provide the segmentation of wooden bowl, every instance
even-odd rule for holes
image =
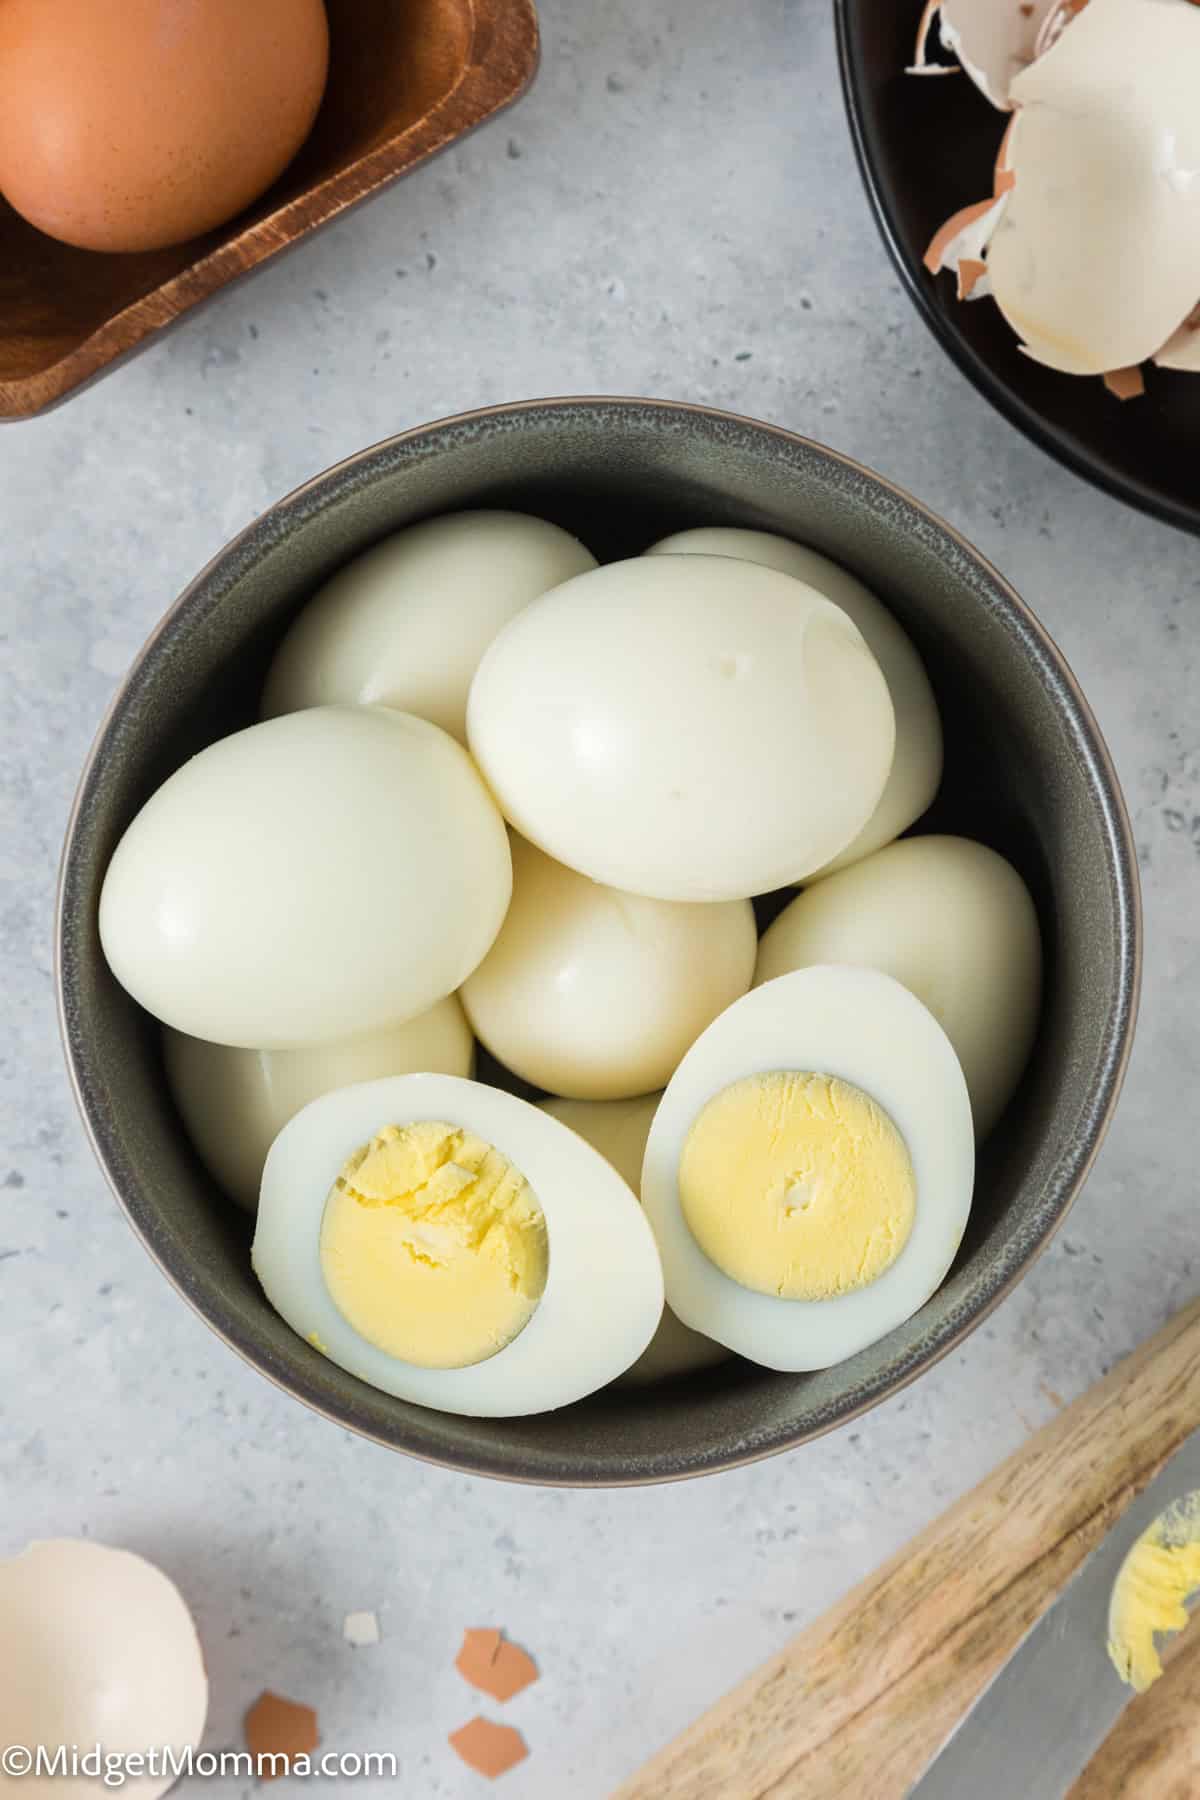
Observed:
[[[533,0],[327,0],[331,32],[329,83],[313,132],[280,179],[249,209],[224,226],[176,247],[141,254],[101,254],[62,245],[26,223],[0,197],[0,421],[31,416],[60,402],[200,302],[425,160],[521,96],[538,67],[539,35]]]
[[[961,538],[909,496],[835,452],[766,425],[704,408],[651,400],[574,399],[501,406],[412,431],[348,459],[279,502],[220,553],[167,614],[135,662],[92,746],[68,829],[59,894],[57,965],[63,1039],[79,1106],[98,1158],[136,1233],[183,1296],[231,1348],[300,1401],[382,1444],[459,1470],[546,1484],[605,1486],[669,1480],[734,1466],[803,1443],[891,1395],[960,1342],[1017,1282],[1063,1220],[1089,1169],[1112,1114],[1132,1041],[1141,943],[1136,851],[1115,775],[1097,726],[1062,657],[1013,589]],[[217,1191],[191,1149],[163,1078],[160,1029],[113,980],[99,944],[96,909],[104,871],[122,831],[156,786],[194,752],[254,718],[266,664],[301,604],[338,567],[399,526],[462,507],[515,507],[559,522],[605,561],[636,554],[665,533],[703,524],[742,526],[790,534],[844,563],[886,599],[926,660],[946,730],[946,779],[922,828],[967,833],[1007,855],[1025,876],[1039,910],[1047,957],[1044,1012],[1031,1065],[1001,1124],[982,1149],[971,1220],[950,1277],[913,1319],[846,1362],[817,1374],[777,1375],[740,1361],[647,1388],[609,1389],[562,1411],[528,1418],[469,1419],[410,1405],[363,1384],[298,1337],[271,1308],[250,1269],[248,1216]]]

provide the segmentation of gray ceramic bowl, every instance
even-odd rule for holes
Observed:
[[[892,1394],[960,1341],[1020,1277],[1063,1219],[1093,1160],[1117,1099],[1137,1010],[1140,940],[1136,863],[1125,811],[1103,739],[1063,659],[1014,592],[959,536],[903,493],[831,451],[768,426],[700,408],[651,401],[593,399],[538,402],[490,410],[407,433],[342,463],[276,505],[218,556],[171,609],[134,664],[101,728],[83,773],[63,856],[58,933],[61,1018],[70,1071],[95,1152],[136,1233],[181,1294],[227,1343],[282,1388],[342,1424],[402,1451],[466,1471],[548,1484],[618,1485],[678,1478],[736,1465],[800,1444]],[[153,788],[190,753],[252,719],[265,663],[287,622],[319,581],[386,532],[431,514],[479,505],[521,508],[562,522],[605,559],[633,554],[667,531],[713,522],[762,528],[804,539],[850,567],[889,602],[922,651],[939,695],[946,731],[948,776],[929,823],[991,842],[1023,871],[1039,907],[1049,960],[1039,1044],[1023,1085],[982,1156],[971,1225],[950,1278],[920,1314],[876,1346],[828,1372],[788,1378],[739,1363],[664,1388],[607,1392],[557,1414],[503,1422],[444,1416],[382,1395],[342,1371],[294,1335],[268,1306],[249,1268],[247,1220],[214,1189],[189,1148],[164,1086],[156,1028],[111,979],[97,942],[97,898],[116,839]]]

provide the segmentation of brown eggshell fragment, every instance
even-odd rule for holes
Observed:
[[[963,300],[970,299],[981,281],[986,275],[986,263],[980,259],[964,258],[958,263],[958,299]]]
[[[449,1743],[464,1763],[487,1779],[495,1779],[525,1759],[529,1753],[521,1734],[510,1726],[497,1724],[477,1715],[459,1730],[449,1735]]]
[[[1103,377],[1104,387],[1117,399],[1123,401],[1141,397],[1145,391],[1145,381],[1140,367],[1135,366],[1106,372]]]
[[[244,1715],[244,1733],[247,1747],[256,1762],[260,1780],[273,1779],[288,1772],[294,1758],[311,1755],[320,1742],[316,1711],[309,1706],[291,1701],[268,1690],[262,1693]],[[269,1758],[277,1759],[274,1763],[262,1761]]]
[[[505,1640],[499,1630],[483,1629],[465,1631],[463,1642],[454,1665],[465,1679],[478,1689],[499,1701],[506,1701],[538,1679],[538,1669],[531,1657],[517,1646]]]
[[[933,274],[946,270],[957,270],[963,261],[981,261],[1007,205],[1007,194],[965,207],[952,216],[936,233],[924,255],[924,266]]]

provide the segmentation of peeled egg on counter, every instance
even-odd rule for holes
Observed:
[[[929,1011],[900,984],[872,969],[814,966],[771,981],[737,1001],[698,1039],[671,1080],[650,1127],[640,1189],[662,1256],[668,1303],[684,1323],[762,1365],[782,1372],[825,1368],[856,1354],[908,1319],[933,1295],[952,1265],[968,1219],[974,1179],[974,1138],[966,1084],[949,1040]]]
[[[293,1117],[272,1145],[264,1172],[251,1261],[269,1301],[292,1328],[332,1361],[385,1393],[463,1416],[514,1417],[546,1411],[574,1402],[614,1379],[640,1358],[658,1328],[663,1306],[662,1271],[653,1235],[637,1198],[607,1160],[559,1121],[504,1090],[447,1076],[416,1074],[361,1084],[322,1096]]]
[[[4,0],[0,7],[0,193],[31,223],[51,236],[84,249],[117,252],[154,250],[199,235],[232,217],[265,191],[289,163],[311,130],[324,91],[328,61],[328,24],[321,0],[192,0],[185,5],[156,0]]]
[[[362,1081],[415,1072],[434,1072],[466,1077],[472,1073],[474,1041],[458,998],[451,994],[415,1018],[346,1040],[298,1049],[262,1050],[234,1047],[198,1039],[164,1027],[164,1061],[171,1092],[194,1147],[220,1187],[251,1213],[257,1208],[262,1171],[272,1140],[295,1113],[319,1095]]]
[[[312,597],[284,638],[269,670],[261,708],[266,717],[326,703],[383,703],[431,721],[465,743],[467,691],[483,653],[504,624],[539,594],[597,565],[594,556],[564,529],[536,517],[504,511],[471,511],[431,519],[398,532],[347,564]]]
[[[844,611],[857,626],[885,677],[895,713],[895,751],[887,782],[873,814],[850,844],[808,878],[814,879],[862,858],[900,835],[928,809],[940,785],[943,763],[943,739],[937,704],[923,664],[909,638],[885,605],[861,582],[835,562],[813,550],[775,534],[735,528],[702,528],[680,532],[653,545],[646,555],[695,554],[723,556],[768,566],[803,582]]]
[[[491,947],[512,893],[507,832],[478,772],[461,746],[435,726],[387,708],[324,707],[261,723],[215,743],[184,764],[153,794],[122,836],[108,867],[100,897],[99,928],[105,955],[116,978],[154,1017],[191,1036],[248,1048],[291,1048],[355,1036],[418,1015],[458,987]]]
[[[882,971],[900,981],[933,1013],[952,1043],[966,1079],[979,1140],[992,1130],[1016,1088],[1033,1046],[1041,1003],[1042,953],[1037,911],[1023,880],[1006,860],[985,846],[963,838],[933,835],[901,841],[805,890],[781,912],[762,937],[755,985],[815,963],[851,963]]]
[[[890,773],[895,740],[894,712],[885,679],[860,632],[844,612],[801,583],[763,566],[710,556],[660,556],[610,564],[573,579],[531,603],[501,631],[483,657],[470,691],[467,730],[472,751],[511,825],[547,854],[590,878],[626,892],[664,900],[713,901],[745,898],[802,879],[848,846],[875,810]]]
[[[524,1079],[555,1094],[588,1101],[624,1098],[662,1088],[688,1047],[717,1014],[749,988],[758,951],[754,912],[748,900],[698,905],[641,898],[592,882],[517,837],[513,838],[513,900],[494,945],[463,987],[461,999],[477,1036],[498,1060]]]
[[[640,1190],[641,1170],[649,1130],[661,1096],[655,1093],[633,1099],[597,1102],[550,1098],[540,1103],[543,1110],[562,1122],[605,1156],[636,1194]],[[617,1386],[643,1385],[696,1372],[728,1359],[725,1348],[684,1325],[666,1305],[653,1340],[636,1362],[617,1379]]]
[[[112,1756],[171,1750],[177,1763],[200,1742],[208,1710],[208,1684],[200,1643],[189,1611],[178,1589],[162,1571],[138,1555],[82,1539],[39,1540],[0,1565],[0,1744],[16,1747],[77,1748],[81,1758],[98,1744]],[[20,1778],[15,1765],[0,1777],[0,1788],[75,1800],[105,1791],[103,1781],[87,1774]],[[143,1800],[157,1800],[177,1779],[169,1764],[161,1774],[129,1777],[128,1788]]]

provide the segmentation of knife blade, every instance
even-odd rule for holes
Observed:
[[[1107,1736],[1134,1692],[1118,1677],[1107,1652],[1109,1604],[1114,1583],[1129,1550],[1167,1507],[1200,1487],[1200,1429],[1187,1438],[1147,1488],[1131,1504],[985,1688],[908,1795],[913,1800],[1063,1800]]]

